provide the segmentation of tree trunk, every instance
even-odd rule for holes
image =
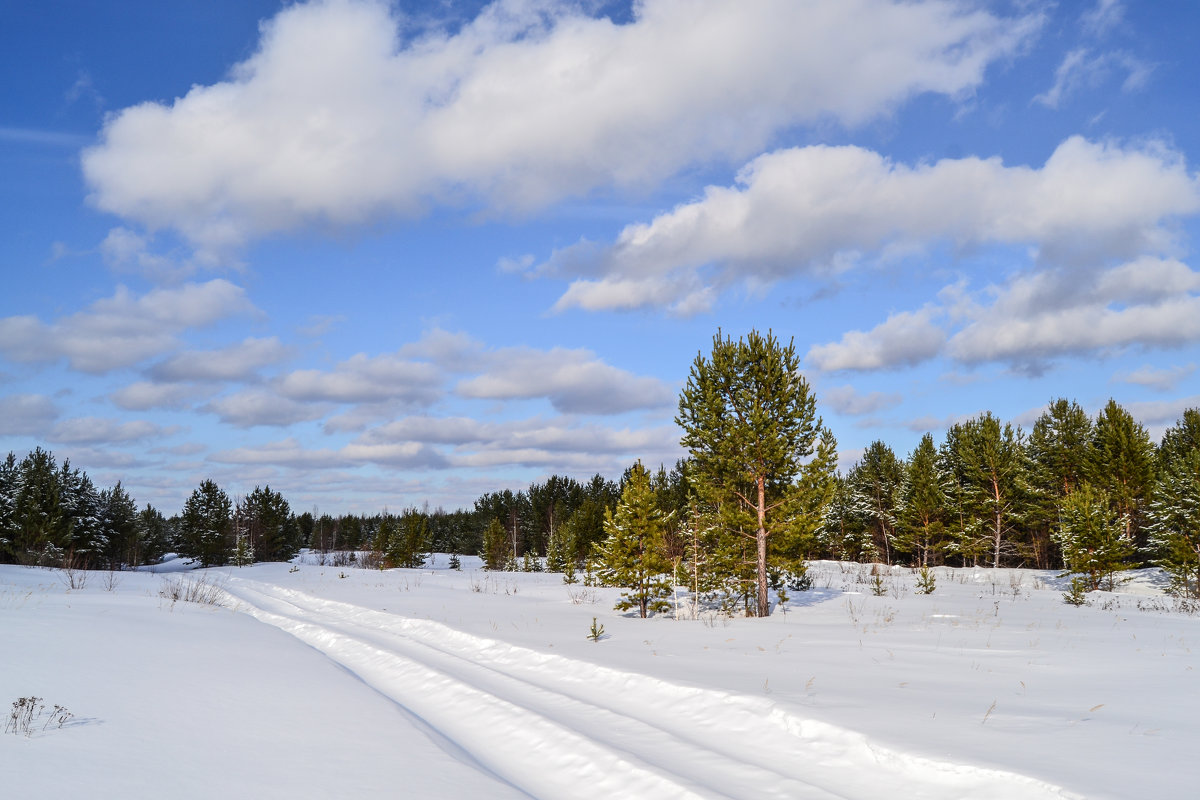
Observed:
[[[767,572],[767,532],[765,526],[766,511],[765,488],[765,477],[760,475],[757,480],[757,487],[758,491],[757,500],[758,528],[756,533],[757,555],[757,616],[764,617],[769,615]]]

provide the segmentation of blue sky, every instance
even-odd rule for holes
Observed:
[[[1028,427],[1050,400],[1066,395],[1094,412],[1114,397],[1157,434],[1200,400],[1200,180],[1195,163],[1200,153],[1200,5],[1190,1],[893,2],[889,0],[562,2],[185,1],[4,3],[0,40],[0,265],[0,447],[21,454],[38,444],[171,513],[208,476],[236,495],[268,482],[301,510],[370,512],[424,503],[457,508],[487,490],[522,487],[551,473],[615,476],[634,459],[671,464],[681,453],[672,417],[691,363],[719,329],[736,337],[755,327],[793,339],[825,420],[838,438],[844,467],[876,438],[907,454],[922,433],[987,410]]]

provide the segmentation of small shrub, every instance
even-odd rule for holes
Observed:
[[[451,554],[449,561],[449,569],[457,571],[461,570],[461,562],[459,556],[456,554]]]
[[[887,587],[881,575],[876,574],[872,579],[870,586],[873,596],[885,596],[887,589]]]
[[[1084,576],[1078,576],[1071,579],[1069,590],[1062,595],[1065,603],[1075,606],[1084,606],[1087,602],[1087,597],[1089,589],[1089,582]]]
[[[605,637],[603,624],[597,624],[597,618],[593,616],[593,621],[589,632],[587,636],[588,639],[594,642],[598,642]]]
[[[180,601],[196,603],[206,605],[220,606],[224,604],[225,596],[223,584],[212,580],[207,574],[196,577],[165,579],[159,591],[160,596],[175,602]]]
[[[934,573],[927,567],[922,567],[918,573],[917,584],[917,589],[918,593],[926,595],[932,594],[935,590],[936,586],[936,579]]]

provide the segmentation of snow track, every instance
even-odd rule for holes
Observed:
[[[285,631],[318,650],[417,717],[493,775],[536,798],[787,798],[791,799],[864,798],[896,793],[909,798],[1060,798],[1070,796],[1057,787],[1012,773],[932,760],[877,746],[860,734],[801,717],[775,701],[673,683],[468,634],[433,621],[412,619],[236,577],[226,586],[241,611]]]

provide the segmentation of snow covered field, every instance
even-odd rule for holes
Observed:
[[[461,798],[994,798],[1187,796],[1194,785],[1200,694],[1196,690],[1200,619],[1160,593],[1153,573],[1142,573],[1119,594],[1093,593],[1091,607],[1068,607],[1053,572],[939,569],[936,593],[919,596],[908,569],[887,577],[886,595],[872,596],[867,566],[814,564],[815,587],[766,620],[720,617],[635,619],[611,610],[618,590],[563,585],[558,574],[484,573],[471,558],[455,573],[438,554],[433,569],[370,571],[305,563],[188,572],[90,573],[80,589],[62,571],[0,566],[0,708],[31,694],[76,715],[60,728],[37,721],[30,736],[0,735],[1,795],[111,797],[343,797],[366,791],[382,797]],[[200,580],[219,586],[222,606],[171,601],[162,590]],[[605,628],[601,642],[586,639],[593,617]]]

